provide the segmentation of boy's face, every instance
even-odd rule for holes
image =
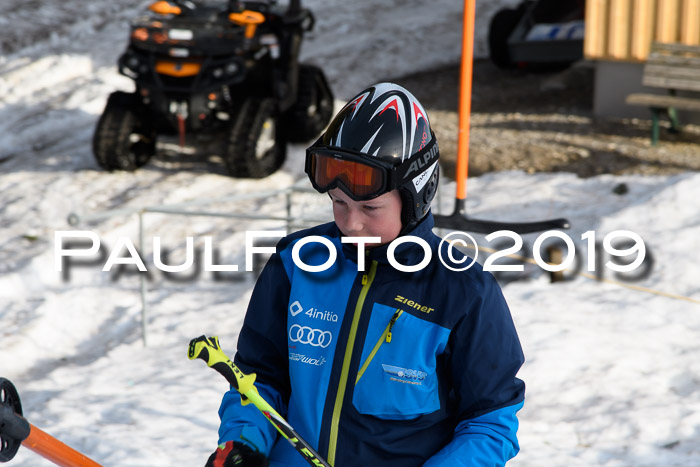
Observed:
[[[345,236],[354,237],[381,237],[381,244],[389,243],[398,237],[402,227],[401,218],[401,212],[402,202],[398,190],[393,190],[378,197],[367,201],[354,201],[340,189],[336,188],[329,191],[333,204],[333,210],[335,221],[340,230]],[[378,244],[366,244],[367,249],[380,245]]]

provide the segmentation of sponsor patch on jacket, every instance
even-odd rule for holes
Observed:
[[[298,324],[293,324],[289,329],[289,333],[288,333],[290,341],[312,346],[317,347],[327,348],[330,344],[333,338],[332,333],[325,330],[312,328],[308,326],[302,326]]]
[[[327,360],[322,356],[319,358],[312,358],[307,356],[303,354],[289,352],[289,361],[299,361],[306,364],[311,365],[318,366],[322,366]]]
[[[396,301],[403,304],[422,312],[427,313],[434,311],[434,308],[422,305],[414,301],[404,297],[398,294],[394,299]]]
[[[425,380],[427,373],[422,371],[404,368],[386,364],[382,364],[383,371],[388,374],[391,381],[418,385],[422,385],[423,380]]]
[[[338,322],[339,318],[337,314],[327,310],[321,311],[317,308],[313,307],[310,307],[303,313],[311,318],[326,321],[334,322]],[[292,303],[289,307],[289,311],[293,317],[299,314],[304,311],[304,306],[297,300]]]

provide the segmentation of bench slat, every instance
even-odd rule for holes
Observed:
[[[680,109],[696,111],[700,111],[700,99],[696,99],[684,97],[657,95],[651,94],[629,94],[626,99],[626,104],[663,108],[674,107]]]
[[[696,68],[671,67],[662,65],[648,64],[645,68],[642,82],[645,86],[696,91],[700,91],[700,66]]]
[[[691,79],[667,78],[649,76],[645,76],[643,80],[643,85],[651,87],[680,90],[695,91],[700,92],[700,81],[696,81]]]
[[[677,43],[671,43],[653,42],[651,49],[652,52],[656,51],[660,51],[671,52],[698,54],[698,46],[693,45],[689,45]]]
[[[662,43],[654,42],[643,72],[642,85],[670,90],[693,91],[700,92],[700,46],[691,46],[675,43]],[[637,93],[628,95],[626,99],[626,104],[646,106],[652,109],[652,127],[651,144],[655,145],[659,138],[659,114],[658,109],[667,109],[672,128],[676,130],[680,129],[675,112],[671,112],[671,108],[700,112],[700,97],[692,97]]]
[[[649,76],[685,79],[683,78],[694,79],[700,81],[700,67],[696,68],[672,67],[661,65],[648,65],[646,68],[644,73]]]
[[[657,43],[652,43],[652,49],[644,69],[642,84],[651,87],[679,90],[694,91],[700,92],[700,47],[674,43]]]
[[[654,53],[650,54],[647,60],[647,67],[652,65],[657,66],[690,67],[688,68],[700,68],[700,49],[697,55],[693,56],[685,55],[676,55],[656,54]]]

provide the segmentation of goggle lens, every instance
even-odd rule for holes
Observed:
[[[342,159],[318,153],[312,154],[312,172],[314,181],[320,191],[325,191],[333,187],[334,184],[341,183],[357,197],[363,197],[380,194],[384,186],[383,170],[381,168],[363,164],[358,162]]]

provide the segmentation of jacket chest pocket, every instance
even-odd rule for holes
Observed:
[[[449,330],[440,326],[418,318],[402,310],[378,304],[374,304],[353,393],[353,405],[362,414],[389,420],[406,420],[437,411],[440,407],[436,367],[436,357],[443,351],[449,336]]]

